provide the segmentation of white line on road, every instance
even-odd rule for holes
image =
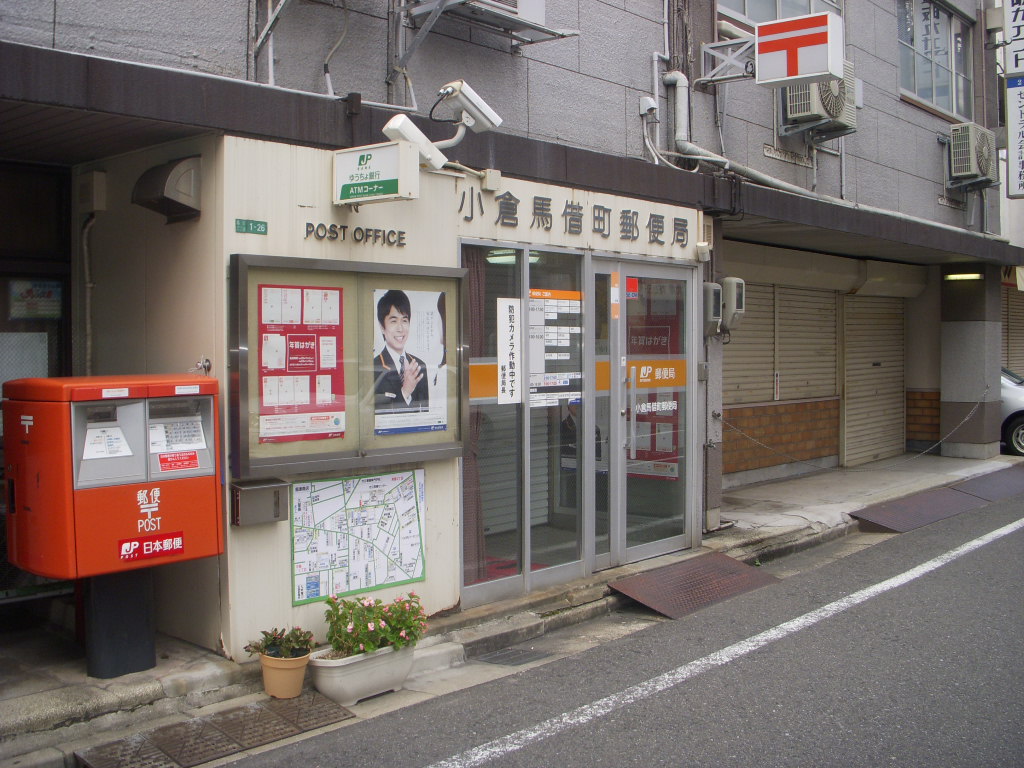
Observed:
[[[704,672],[724,665],[780,639],[800,631],[879,595],[908,583],[992,542],[1024,527],[1024,518],[964,544],[901,574],[866,588],[656,677],[538,724],[484,744],[434,764],[428,768],[471,768],[512,753],[573,727],[582,725],[675,686]]]

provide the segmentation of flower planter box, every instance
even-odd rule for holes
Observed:
[[[311,654],[309,665],[312,671],[312,684],[319,692],[343,706],[350,706],[362,699],[378,694],[401,689],[412,668],[414,657],[414,646],[409,645],[397,650],[389,646],[368,654],[360,654],[339,659],[323,659],[322,656],[331,652],[330,647]]]

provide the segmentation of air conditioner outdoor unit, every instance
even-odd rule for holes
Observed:
[[[545,0],[469,0],[468,2],[452,5],[446,9],[448,13],[474,20],[478,20],[497,27],[503,18],[509,21],[517,20],[543,26],[545,22]],[[420,0],[407,9],[412,20],[418,20],[430,14],[438,4],[438,0]]]
[[[997,185],[999,178],[995,136],[993,132],[975,123],[962,123],[951,125],[950,160],[950,178],[963,180],[967,179],[984,180]]]
[[[825,124],[815,127],[816,131],[827,133],[848,133],[856,130],[857,123],[855,90],[856,83],[852,61],[844,61],[844,76],[842,80],[831,80],[785,87],[783,91],[786,122],[791,124],[827,120]]]

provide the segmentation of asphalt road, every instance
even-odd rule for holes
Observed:
[[[1024,495],[893,537],[839,559],[821,558],[775,584],[710,607],[677,621],[662,622],[577,655],[235,762],[246,768],[293,765],[305,768],[524,766],[551,768],[646,766],[926,766],[930,768],[1024,766]],[[785,571],[785,560],[769,568]]]

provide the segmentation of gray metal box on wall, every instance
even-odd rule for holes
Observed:
[[[231,521],[233,525],[240,526],[268,523],[283,522],[289,520],[287,505],[289,497],[289,484],[279,480],[264,480],[241,483],[233,483],[231,487]]]

